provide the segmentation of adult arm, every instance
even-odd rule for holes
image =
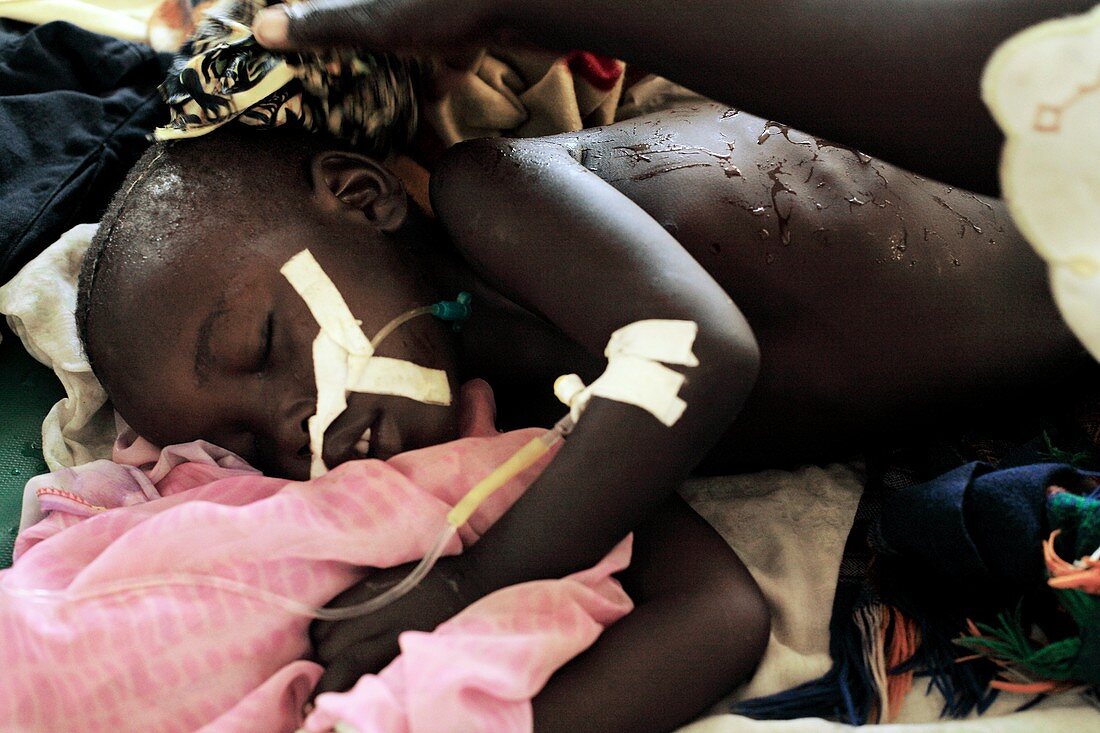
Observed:
[[[501,3],[505,25],[516,27],[526,39],[550,47],[588,48],[610,54],[662,74],[715,99],[856,148],[881,159],[953,185],[984,193],[997,192],[996,172],[1002,137],[980,99],[980,80],[984,65],[997,45],[1017,31],[1048,18],[1089,9],[1094,0],[798,0],[791,2],[756,0],[717,3],[712,0],[685,0],[676,3],[629,0],[558,0],[554,2]]]
[[[947,183],[988,194],[997,192],[996,168],[1002,137],[979,98],[981,71],[994,48],[1013,33],[1042,20],[1091,8],[1095,0],[739,0],[722,4],[713,0],[683,0],[674,3],[649,0],[338,0],[304,4],[288,28],[292,45],[364,44],[386,50],[437,49],[505,33],[547,48],[584,48],[621,58],[749,112],[789,124]]]

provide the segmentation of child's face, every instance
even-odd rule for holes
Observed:
[[[396,241],[340,217],[315,217],[306,212],[289,212],[285,221],[256,240],[241,232],[208,238],[186,253],[142,258],[137,274],[112,290],[110,324],[91,327],[98,369],[120,415],[141,435],[161,445],[201,438],[232,450],[268,473],[302,479],[309,475],[309,448],[306,420],[314,413],[316,396],[311,346],[320,329],[303,300],[278,271],[285,261],[307,247],[344,297],[369,339],[397,314],[441,299],[418,274],[414,258]],[[328,466],[364,456],[355,446],[371,428],[369,457],[385,458],[400,452],[453,439],[457,431],[456,405],[440,407],[391,396],[349,393],[348,408],[325,433],[324,458]],[[429,317],[420,317],[400,327],[380,345],[378,353],[446,371],[456,396],[454,344],[446,326]]]

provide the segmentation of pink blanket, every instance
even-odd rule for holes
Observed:
[[[400,639],[402,654],[380,674],[364,676],[350,693],[320,695],[315,710],[303,721],[302,705],[323,670],[306,657],[308,620],[261,600],[207,586],[165,585],[73,602],[28,596],[22,588],[86,593],[125,581],[178,572],[227,578],[313,605],[322,605],[361,576],[360,567],[388,567],[415,560],[427,551],[455,500],[535,433],[529,430],[497,435],[483,423],[473,437],[379,461],[348,462],[317,480],[301,483],[263,477],[224,452],[201,444],[166,451],[158,465],[143,471],[107,462],[39,480],[51,515],[20,537],[16,565],[0,574],[0,662],[6,672],[0,690],[0,730],[167,731],[328,731],[340,720],[356,731],[516,731],[531,729],[531,699],[556,669],[589,646],[605,628],[631,610],[631,602],[611,575],[629,563],[629,537],[594,568],[562,579],[533,582],[492,593],[431,633],[407,632]],[[542,467],[538,466],[509,484],[478,512],[461,537],[468,545],[507,509]]]

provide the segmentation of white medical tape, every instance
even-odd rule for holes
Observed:
[[[369,340],[360,328],[361,322],[354,317],[338,290],[307,248],[295,255],[281,267],[280,271],[302,298],[322,330],[326,332],[349,353],[360,355],[371,355],[373,351]]]
[[[312,347],[317,398],[316,412],[309,419],[307,424],[309,433],[311,457],[310,478],[316,478],[328,471],[322,459],[324,434],[327,429],[346,408],[346,384],[348,376],[347,351],[322,328]]]
[[[348,373],[346,387],[349,391],[407,397],[427,404],[446,405],[451,404],[451,394],[446,372],[421,366],[408,361],[378,356],[363,357],[352,354],[348,360]]]
[[[685,379],[683,375],[656,361],[634,356],[620,355],[610,360],[604,373],[587,388],[588,394],[637,406],[650,413],[666,426],[671,426],[679,420],[687,406],[686,402],[677,395]]]
[[[570,416],[577,423],[593,395],[632,405],[648,411],[663,424],[670,427],[678,421],[688,405],[678,394],[685,380],[684,375],[666,366],[662,362],[695,367],[699,362],[692,349],[698,328],[695,322],[670,320],[644,320],[627,325],[613,333],[605,350],[608,360],[607,370],[587,388],[577,375],[564,375],[554,383],[555,396],[570,407]]]
[[[425,367],[404,360],[374,356],[373,348],[336,287],[307,248],[295,255],[280,268],[280,272],[300,295],[320,327],[320,331],[313,343],[312,351],[317,397],[316,411],[307,422],[311,454],[310,477],[316,479],[328,470],[323,460],[324,435],[328,428],[347,408],[348,391],[405,397],[428,404],[447,405],[451,404],[451,394],[446,372]]]
[[[611,336],[604,353],[609,359],[618,355],[631,355],[659,362],[693,367],[698,366],[699,362],[692,349],[698,330],[697,324],[691,321],[677,320],[650,319],[635,322],[616,330]]]

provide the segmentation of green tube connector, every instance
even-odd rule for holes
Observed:
[[[431,306],[431,314],[440,320],[453,322],[455,330],[460,330],[461,324],[470,318],[472,296],[467,292],[460,292],[454,300],[439,301]]]

